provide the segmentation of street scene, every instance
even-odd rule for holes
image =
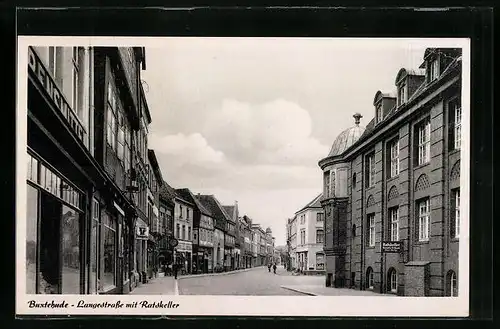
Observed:
[[[53,44],[30,46],[27,55],[26,158],[20,171],[26,173],[26,239],[22,248],[26,258],[25,294],[126,295],[347,296],[458,296],[458,253],[461,234],[460,187],[462,140],[462,49],[400,40],[352,40],[343,42],[325,39],[209,38],[168,38],[154,45],[81,46]]]

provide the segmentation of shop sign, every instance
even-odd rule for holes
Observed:
[[[174,247],[178,246],[179,242],[176,238],[172,237],[170,237],[168,241],[169,244],[172,248],[176,248]]]
[[[402,250],[402,246],[401,241],[383,241],[382,244],[381,249],[382,247],[382,253],[400,253]]]
[[[136,229],[136,238],[142,240],[148,240],[149,236],[149,227],[145,226],[137,226]]]

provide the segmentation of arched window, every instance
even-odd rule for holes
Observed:
[[[388,292],[397,293],[397,285],[398,287],[397,278],[397,272],[394,268],[390,268],[388,272],[388,276],[387,280],[388,284],[387,289]]]
[[[366,289],[373,289],[374,287],[374,273],[372,268],[370,267],[369,266],[366,272]]]
[[[458,281],[456,273],[452,270],[450,270],[447,274],[447,284],[446,295],[449,296],[457,297],[458,295]]]

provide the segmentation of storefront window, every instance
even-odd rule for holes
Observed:
[[[26,236],[26,294],[36,294],[37,255],[37,233],[38,211],[38,190],[30,185],[28,183],[27,188],[27,202],[26,206],[27,214],[26,223],[27,227]]]
[[[105,214],[102,219],[103,219],[103,257],[104,265],[102,279],[102,286],[105,291],[115,286],[116,268],[116,252],[117,248],[116,229],[116,222],[109,214]]]
[[[62,208],[61,228],[62,238],[62,294],[80,294],[80,231],[79,214],[74,210],[64,205]]]
[[[39,274],[38,280],[39,284],[37,293],[44,294],[60,294],[60,246],[60,222],[62,211],[62,206],[60,202],[52,196],[46,193],[41,193],[41,199],[40,234],[39,249],[40,247]]]
[[[92,214],[92,218],[90,242],[90,261],[89,284],[90,286],[89,293],[93,294],[97,292],[98,263],[98,238],[99,216],[99,205],[98,201],[94,199],[93,202]]]

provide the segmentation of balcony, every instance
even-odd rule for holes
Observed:
[[[28,74],[30,79],[44,97],[47,100],[51,103],[51,107],[56,110],[57,114],[69,129],[79,141],[86,145],[87,133],[84,126],[66,99],[63,93],[48,70],[43,63],[41,59],[33,48],[29,46],[28,51]]]

